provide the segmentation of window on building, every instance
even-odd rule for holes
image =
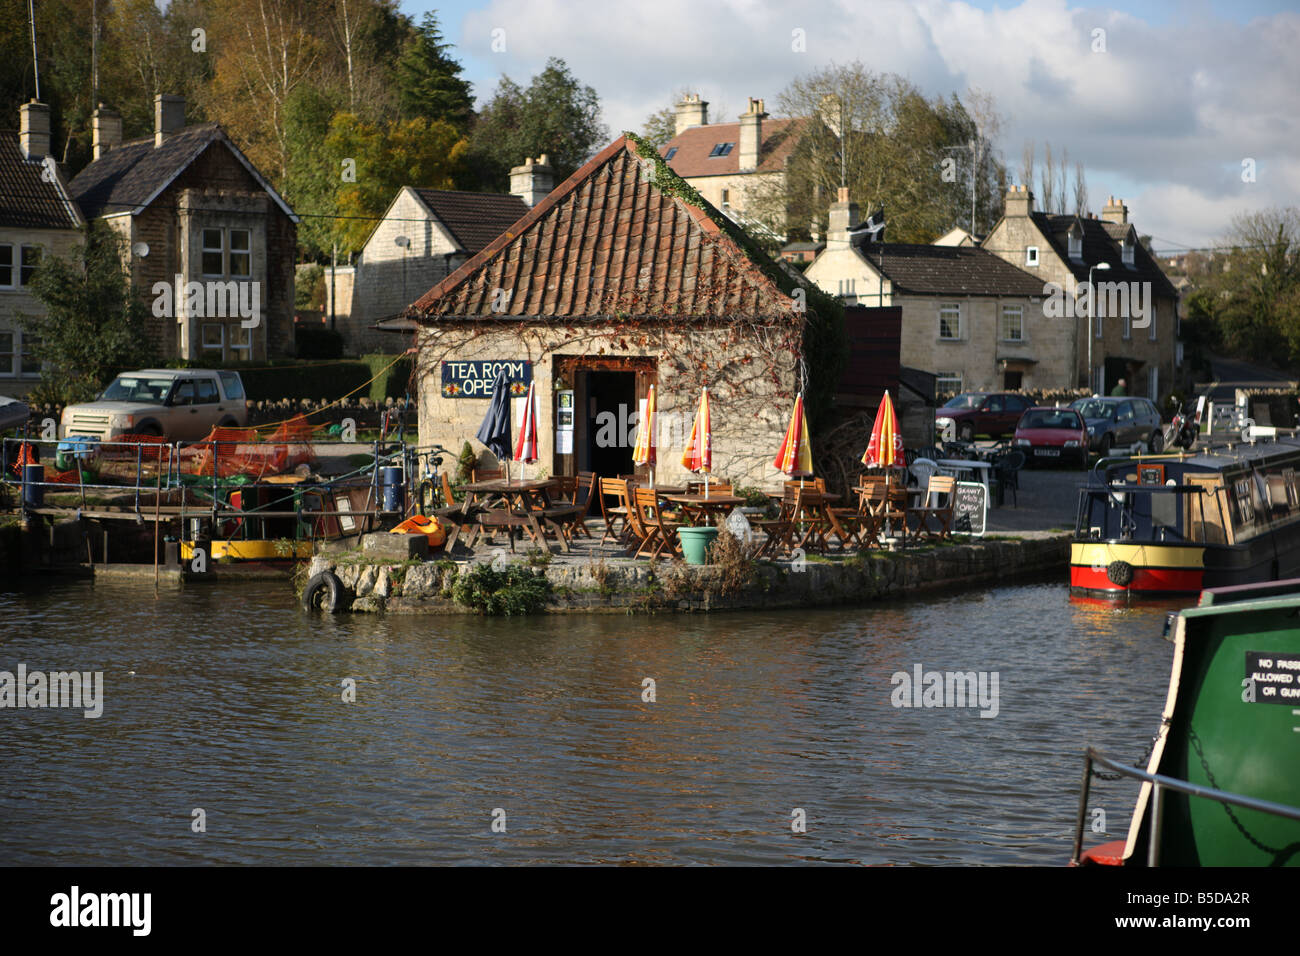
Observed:
[[[1150,341],[1157,341],[1157,335],[1158,307],[1153,301],[1148,307],[1150,322],[1149,320],[1148,337]]]
[[[16,334],[11,331],[0,331],[0,377],[11,377],[15,375],[15,369],[14,365],[16,342]]]
[[[1068,254],[1070,258],[1077,259],[1082,259],[1082,237],[1081,233],[1071,233],[1068,237]]]
[[[224,334],[224,325],[220,323],[204,323],[202,327],[201,349],[205,353],[209,353],[219,359],[223,357],[225,341]]]
[[[1153,366],[1150,371],[1149,390],[1149,397],[1152,403],[1159,401],[1159,369]]]
[[[20,374],[27,376],[40,375],[42,368],[42,364],[36,356],[36,351],[41,343],[41,337],[28,333],[22,333],[20,337],[21,356],[20,361]]]
[[[1000,336],[1003,341],[1020,342],[1024,340],[1023,317],[1023,305],[1003,305],[1001,311],[1001,321]]]
[[[709,158],[717,158],[727,156],[732,150],[735,144],[733,143],[720,143],[715,145],[709,155]]]
[[[252,330],[243,326],[241,322],[230,326],[229,335],[229,342],[233,360],[246,361],[251,359],[252,339]]]
[[[1123,317],[1123,338],[1126,340],[1131,339],[1132,327],[1132,320],[1131,311],[1125,310]]]
[[[840,297],[852,296],[856,296],[856,278],[842,279],[838,280],[838,293]]]
[[[202,229],[202,249],[201,262],[202,274],[206,276],[225,276],[223,233],[222,229]]]
[[[729,189],[723,189],[721,192],[721,203],[724,209],[730,205],[729,194]]]
[[[1026,266],[1035,267],[1039,265],[1039,248],[1036,246],[1029,246],[1026,250]]]
[[[940,304],[939,309],[939,338],[943,340],[957,340],[961,338],[961,310],[959,304]]]
[[[14,246],[7,244],[0,244],[0,287],[14,287]]]
[[[229,268],[230,276],[238,278],[248,278],[251,274],[251,240],[250,231],[246,229],[230,229],[229,234],[230,243]]]
[[[1134,265],[1134,244],[1131,238],[1126,238],[1122,246],[1122,261],[1124,265],[1132,268]]]
[[[936,393],[942,395],[942,394],[959,393],[962,391],[962,373],[954,371],[941,371],[936,374]]]
[[[679,147],[674,146],[674,147],[669,148],[665,156],[665,161],[671,161],[677,153]]]
[[[30,245],[22,245],[21,250],[21,261],[19,281],[22,286],[28,286],[41,260],[42,251],[40,246]]]

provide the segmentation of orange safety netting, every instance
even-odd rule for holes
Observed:
[[[257,479],[286,472],[301,464],[315,462],[315,453],[312,441],[313,426],[301,414],[279,425],[271,435],[262,440],[254,428],[216,427],[201,441],[181,450],[179,470],[184,473],[203,476],[229,477],[243,475]]]

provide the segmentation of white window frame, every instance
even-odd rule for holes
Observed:
[[[959,341],[963,340],[964,325],[961,303],[939,303],[937,314],[938,336],[940,341]],[[952,336],[944,336],[943,329],[945,314],[956,309],[956,334]]]
[[[225,322],[210,322],[204,321],[200,329],[200,355],[212,354],[224,361],[226,341]],[[209,344],[207,334],[210,329],[216,329],[220,334],[219,341],[214,344]]]
[[[1037,267],[1039,264],[1039,246],[1028,246],[1026,249],[1026,266],[1031,267]]]
[[[963,390],[963,377],[961,371],[951,372],[936,372],[936,394],[944,394],[950,392],[954,394],[960,394]],[[955,382],[957,387],[950,389],[943,387],[943,382]]]
[[[227,251],[226,262],[226,274],[229,278],[239,281],[252,280],[252,230],[245,228],[229,228],[225,230]],[[238,250],[234,247],[233,239],[236,233],[246,236],[246,245],[244,249]],[[241,274],[236,274],[234,270],[234,263],[237,258],[243,259],[247,265],[247,271]]]
[[[1135,263],[1134,243],[1125,240],[1122,246],[1122,263],[1128,267],[1133,268]]]
[[[226,262],[225,251],[225,230],[219,227],[200,227],[200,249],[199,264],[200,274],[205,277],[224,278]],[[205,260],[212,252],[220,257],[221,271],[215,272],[207,272]],[[208,236],[210,232],[218,235],[217,246],[208,246]]]
[[[20,367],[19,358],[20,353],[19,332],[14,329],[0,329],[0,335],[6,335],[10,337],[10,344],[7,352],[0,352],[0,357],[7,355],[8,359],[7,365],[0,363],[0,378],[13,378],[18,376]]]
[[[252,359],[253,330],[243,326],[242,322],[237,322],[230,325],[227,341],[232,360],[241,361],[248,361]]]
[[[1149,341],[1157,341],[1157,335],[1158,305],[1154,302],[1149,303],[1149,320],[1148,337]]]
[[[1001,341],[1021,343],[1026,341],[1024,326],[1024,306],[1017,304],[1003,304],[1000,309],[999,328],[999,337]],[[1018,321],[1017,333],[1015,337],[1007,335],[1007,319],[1013,316]]]
[[[20,288],[17,284],[20,274],[20,247],[13,243],[0,243],[0,249],[9,249],[10,263],[8,267],[10,271],[9,282],[0,281],[0,289],[13,289]]]
[[[1067,246],[1069,259],[1082,259],[1082,236],[1067,235]]]

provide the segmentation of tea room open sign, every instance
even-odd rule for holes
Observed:
[[[510,361],[482,360],[464,361],[442,361],[442,396],[448,398],[490,398],[499,372],[504,371],[513,396],[524,396],[533,377],[532,363],[526,360]]]

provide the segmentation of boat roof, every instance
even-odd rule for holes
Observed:
[[[1141,463],[1172,465],[1199,470],[1222,471],[1238,464],[1251,464],[1263,462],[1277,457],[1300,453],[1300,438],[1289,436],[1280,436],[1276,439],[1251,443],[1239,443],[1209,448],[1186,457],[1170,456],[1148,456],[1121,461],[1107,467],[1108,474],[1120,469],[1132,468]]]

